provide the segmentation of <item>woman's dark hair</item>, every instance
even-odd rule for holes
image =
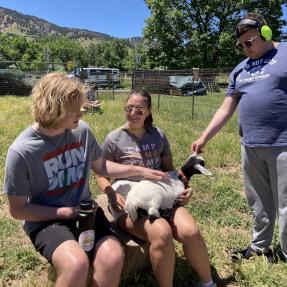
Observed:
[[[153,125],[153,119],[151,111],[151,108],[152,102],[150,94],[145,90],[132,90],[127,99],[127,101],[133,96],[139,96],[144,98],[147,106],[150,111],[149,116],[147,116],[144,122],[144,125],[146,129],[151,126]]]

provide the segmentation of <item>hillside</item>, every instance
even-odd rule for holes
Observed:
[[[34,16],[25,15],[16,11],[1,7],[0,8],[0,32],[14,33],[19,34],[26,35],[29,37],[40,37],[49,35],[62,36],[67,36],[71,38],[76,39],[82,38],[86,39],[109,40],[114,38],[106,34],[87,30],[85,29],[81,29],[62,27],[56,25],[47,21]]]

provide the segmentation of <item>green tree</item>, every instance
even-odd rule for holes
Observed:
[[[123,69],[124,63],[125,58],[128,56],[128,50],[127,41],[123,39],[114,39],[110,42],[112,54],[112,58],[110,60],[110,67],[115,67],[121,70]]]
[[[128,57],[128,48],[127,41],[122,39],[114,39],[110,41],[101,42],[94,45],[90,44],[87,49],[87,53],[89,56],[89,64],[94,66],[103,67],[111,67],[121,69],[123,70],[126,57]]]
[[[133,46],[128,49],[128,54],[125,58],[123,62],[123,66],[124,70],[128,70],[131,71],[135,69],[144,68],[148,68],[148,66],[146,66],[146,57],[144,51],[144,47],[143,42],[141,42],[134,44],[134,46]]]
[[[184,56],[185,35],[183,34],[185,30],[184,25],[185,24],[184,19],[185,17],[182,9],[177,9],[174,4],[175,1],[165,0],[146,0],[146,4],[151,11],[151,17],[146,20],[147,25],[144,31],[144,35],[145,53],[149,60],[151,68],[160,67],[176,68],[180,67],[180,61]]]
[[[93,42],[92,42],[88,44],[87,49],[87,56],[88,64],[92,66],[97,66],[97,45]]]
[[[102,43],[98,43],[95,48],[95,66],[99,67],[103,67],[105,66],[105,62],[103,56],[106,45],[106,42],[100,42]]]
[[[86,65],[87,62],[85,49],[83,47],[80,43],[67,37],[46,37],[41,40],[41,45],[43,49],[43,54],[45,50],[48,55],[45,60],[52,63],[61,63],[64,67],[65,71],[69,71],[72,65],[76,66],[77,64],[82,65]],[[71,62],[75,64],[71,65]],[[52,68],[55,69],[55,67]]]
[[[232,66],[237,63],[240,58],[243,58],[243,54],[234,48],[236,40],[234,36],[234,28],[240,17],[248,11],[252,11],[257,12],[263,15],[272,28],[275,38],[279,37],[284,21],[280,19],[282,16],[282,5],[286,5],[287,0],[262,0],[258,1],[254,0],[227,0],[223,1],[219,0],[145,0],[148,8],[151,10],[151,16],[146,20],[147,24],[144,33],[144,39],[146,46],[146,53],[151,67],[185,68],[196,67],[218,67],[219,65]]]
[[[113,39],[104,45],[102,53],[103,66],[106,67],[112,67],[120,69],[123,69],[123,63],[128,54],[128,50],[126,40],[118,39]]]
[[[0,61],[8,61],[0,66],[7,67],[13,63],[16,67],[22,70],[30,70],[33,62],[38,56],[40,47],[36,42],[32,40],[20,35],[6,34],[2,34],[0,37],[1,46],[0,44]]]

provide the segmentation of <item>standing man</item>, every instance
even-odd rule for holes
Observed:
[[[272,31],[262,16],[255,13],[249,13],[237,24],[236,34],[238,41],[237,45],[242,48],[247,58],[236,66],[229,76],[230,82],[225,100],[203,133],[191,146],[193,152],[200,153],[206,144],[225,124],[233,114],[237,106],[240,126],[242,163],[245,189],[247,200],[253,214],[253,237],[250,245],[246,249],[233,251],[232,259],[240,257],[247,259],[257,254],[266,256],[269,262],[273,260],[273,255],[270,247],[272,240],[276,218],[276,213],[279,219],[279,232],[281,247],[281,257],[283,261],[287,259],[287,135],[287,43],[277,43],[272,40]]]

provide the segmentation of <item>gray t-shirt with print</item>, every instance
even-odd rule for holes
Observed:
[[[157,170],[161,170],[161,158],[167,156],[171,156],[171,152],[169,143],[166,137],[163,132],[158,128],[153,126],[149,127],[143,137],[139,139],[132,135],[128,130],[126,124],[108,134],[102,147],[103,153],[104,158],[121,164],[142,166],[150,168]],[[143,179],[138,177],[127,178],[127,179],[134,180],[138,180]]]
[[[53,137],[49,137],[35,131],[30,126],[18,136],[10,147],[7,154],[5,171],[4,192],[8,195],[23,196],[27,196],[31,203],[43,205],[47,206],[60,207],[64,206],[68,207],[78,205],[81,199],[89,199],[91,196],[89,188],[89,178],[91,161],[97,160],[101,155],[101,149],[85,121],[80,121],[77,128],[70,130],[66,130],[63,134]],[[37,222],[25,221],[24,228],[28,234],[46,222]]]

